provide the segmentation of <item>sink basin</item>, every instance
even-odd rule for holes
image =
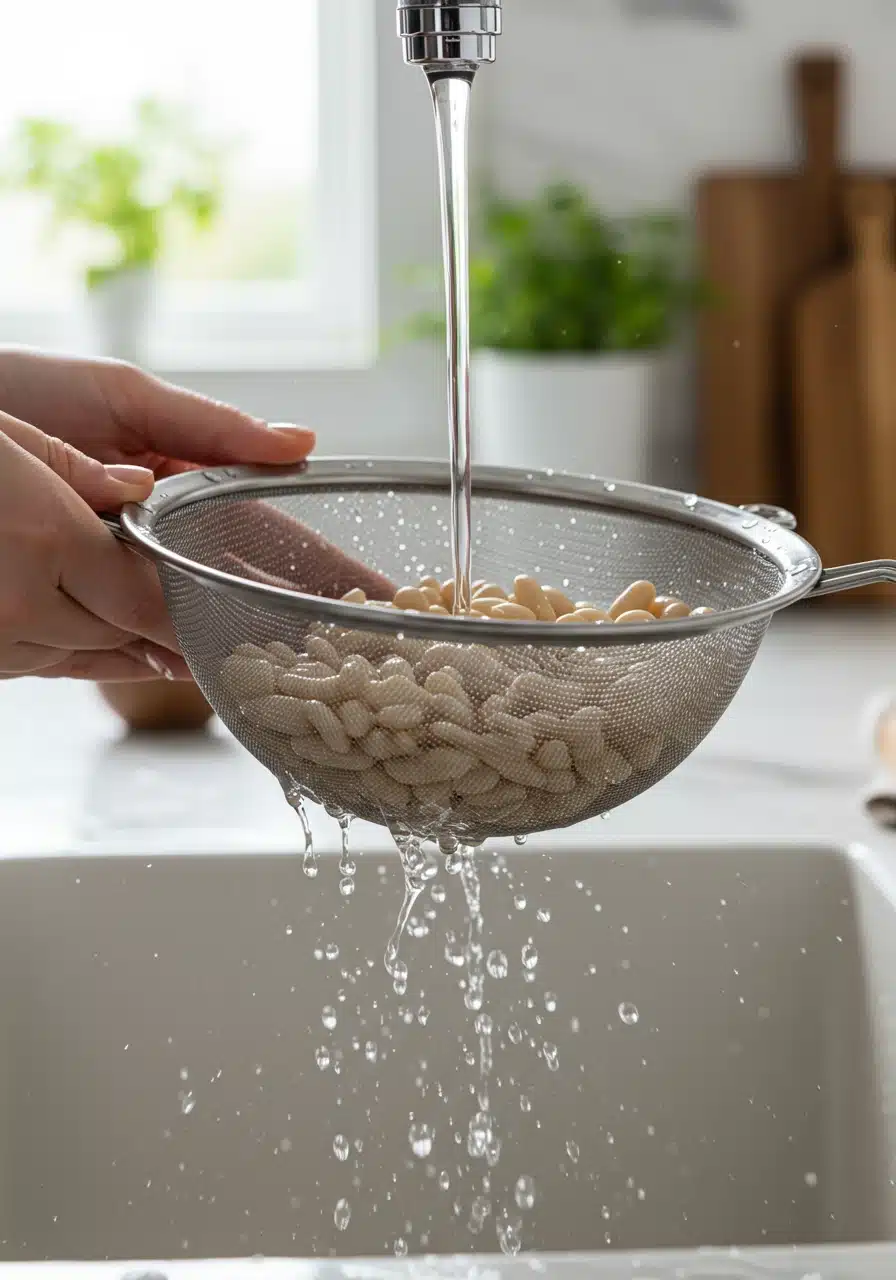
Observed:
[[[496,1167],[468,1159],[464,1143],[480,1077],[480,1045],[458,983],[466,971],[445,961],[446,931],[464,932],[460,884],[442,876],[448,900],[436,906],[426,889],[401,953],[410,968],[406,995],[396,995],[381,958],[402,895],[397,859],[360,853],[354,896],[340,897],[336,859],[323,858],[317,880],[304,878],[299,860],[284,856],[94,857],[0,861],[0,1261],[323,1257],[393,1258],[396,1240],[416,1255],[497,1251],[496,1218],[505,1206],[521,1219],[524,1250],[600,1253],[603,1268],[646,1250],[827,1247],[896,1240],[896,1116],[896,892],[885,865],[866,852],[807,846],[722,847],[708,844],[569,849],[535,856],[519,849],[481,867],[485,955],[497,947],[509,957],[506,978],[485,977],[485,1007],[495,1023],[491,1098],[503,1144]],[[478,1235],[468,1229],[471,1202],[489,1173],[492,1211]],[[412,1122],[435,1131],[431,1152],[415,1155],[408,1141]],[[534,1208],[516,1209],[514,1187],[523,1175],[536,1183]],[[539,957],[530,970],[520,960],[530,939]]]

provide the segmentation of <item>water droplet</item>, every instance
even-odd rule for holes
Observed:
[[[531,1099],[525,1094],[521,1094],[519,1099],[521,1111],[525,1113],[531,1112],[532,1106]]]
[[[366,1042],[364,1052],[366,1060],[370,1063],[376,1063],[378,1056],[378,1047],[375,1041],[370,1040]]]
[[[517,846],[522,847],[526,845],[528,837],[525,835],[518,835],[514,837],[514,842]]]
[[[747,530],[757,527],[758,523],[758,519],[754,518],[745,519],[742,523],[742,529]]]
[[[400,1237],[395,1240],[393,1247],[394,1255],[397,1257],[403,1257],[407,1255],[408,1251],[408,1245],[406,1241],[403,1237]]]
[[[339,946],[335,943],[328,943],[325,949],[325,954],[328,960],[333,960],[338,958],[340,953]]]
[[[408,973],[408,966],[404,961],[396,960],[392,968],[393,989],[397,995],[404,995],[407,989]]]
[[[490,1016],[485,1013],[479,1013],[475,1019],[474,1026],[477,1034],[484,1036],[491,1036],[493,1029],[493,1022]]]
[[[353,877],[343,877],[339,883],[339,891],[342,896],[347,898],[354,894],[355,886],[355,882]]]
[[[804,1174],[804,1181],[807,1187],[814,1188],[818,1186],[818,1177],[817,1173],[809,1171]]]
[[[690,510],[693,510],[698,505],[698,498],[696,494],[688,494],[683,499],[684,506]]]
[[[337,1024],[337,1014],[333,1007],[328,1005],[323,1007],[321,1016],[321,1020],[324,1027],[329,1030],[333,1030]]]
[[[470,1121],[468,1130],[467,1147],[468,1153],[472,1158],[481,1159],[485,1157],[494,1140],[491,1117],[487,1112],[477,1112]]]
[[[518,1178],[515,1187],[514,1195],[517,1206],[521,1209],[526,1210],[533,1209],[536,1201],[536,1186],[533,1178],[528,1175],[523,1175]]]
[[[547,908],[539,908],[536,913],[537,919],[541,922],[546,923],[550,921],[551,917],[551,911]]]
[[[340,1162],[344,1162],[348,1159],[350,1152],[350,1144],[346,1137],[341,1134],[337,1134],[333,1140],[333,1153]]]
[[[439,1174],[438,1181],[439,1188],[445,1191],[450,1189],[451,1182],[449,1173],[447,1171],[443,1171]]]
[[[523,1034],[520,1026],[515,1021],[508,1026],[507,1034],[509,1039],[513,1044],[517,1045],[521,1043]]]
[[[463,967],[466,959],[463,946],[459,943],[457,938],[453,931],[449,931],[446,935],[445,954],[446,961],[456,967]]]
[[[527,902],[525,895],[521,894],[516,894],[513,899],[514,908],[520,911],[524,910],[526,908]]]
[[[639,1020],[639,1011],[635,1005],[629,1002],[621,1002],[618,1007],[618,1015],[624,1024],[630,1026],[637,1024]]]
[[[409,1143],[415,1156],[422,1159],[428,1157],[431,1153],[434,1141],[434,1130],[426,1123],[414,1123],[410,1126],[409,1135]]]
[[[493,950],[488,955],[486,964],[488,972],[493,979],[502,979],[506,977],[508,973],[508,962],[506,954],[498,950]]]
[[[430,892],[430,896],[433,902],[437,904],[441,904],[445,902],[447,896],[447,892],[444,885],[438,883],[431,885]]]
[[[341,1198],[337,1203],[334,1210],[334,1222],[338,1230],[345,1231],[349,1224],[351,1216],[351,1208],[348,1202],[345,1198]]]
[[[194,1109],[196,1104],[194,1095],[191,1091],[180,1093],[180,1102],[182,1114],[187,1115],[191,1114]]]
[[[501,1250],[505,1255],[514,1256],[520,1252],[522,1241],[522,1221],[510,1217],[504,1212],[496,1223],[497,1234]]]
[[[425,1006],[420,1006],[417,1012],[417,1020],[420,1026],[426,1026],[430,1016],[430,1010]]]
[[[616,488],[616,484],[612,482],[605,482],[603,487],[607,493],[611,493],[615,492]]]
[[[542,1054],[550,1070],[556,1072],[559,1068],[559,1059],[557,1046],[550,1042],[544,1042],[542,1046]]]
[[[537,966],[539,957],[538,951],[530,939],[523,947],[521,953],[522,963],[527,970],[532,970]]]
[[[570,1160],[574,1163],[578,1163],[580,1155],[580,1150],[579,1145],[572,1139],[566,1141],[566,1150]]]
[[[321,1046],[316,1050],[315,1057],[316,1062],[320,1070],[325,1070],[330,1066],[331,1058],[329,1049],[325,1046]]]
[[[557,997],[555,993],[550,991],[546,991],[544,997],[544,1002],[545,1008],[548,1012],[552,1012],[556,1011],[557,1005]]]

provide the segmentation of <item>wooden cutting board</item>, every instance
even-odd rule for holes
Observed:
[[[888,181],[867,179],[851,182],[844,197],[853,260],[825,274],[805,289],[794,310],[794,378],[802,531],[819,551],[825,564],[832,565],[896,555],[896,505],[893,500],[893,479],[896,473],[896,267],[893,256],[894,192]],[[891,589],[873,591],[873,595],[892,594]]]
[[[838,213],[839,143],[843,63],[832,54],[798,56],[791,66],[794,102],[804,144],[804,162],[801,170],[747,171],[706,175],[697,185],[696,210],[701,269],[716,298],[700,317],[698,328],[699,362],[700,488],[707,496],[732,503],[765,502],[793,506],[790,417],[789,307],[796,286],[818,268],[828,266],[837,253],[840,230]]]

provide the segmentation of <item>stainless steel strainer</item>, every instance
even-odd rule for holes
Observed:
[[[735,509],[689,495],[628,483],[501,469],[473,471],[473,554],[476,577],[506,583],[522,572],[567,590],[570,596],[608,603],[634,579],[650,579],[663,592],[714,609],[713,615],[623,626],[563,625],[418,615],[324,598],[351,587],[344,574],[321,578],[321,539],[396,584],[451,575],[448,466],[438,463],[319,459],[304,468],[274,471],[240,467],[187,473],[161,482],[149,500],[125,509],[117,532],[155,561],[183,652],[202,691],[231,732],[293,793],[297,790],[330,808],[421,836],[456,838],[466,843],[566,826],[618,806],[653,785],[689,755],[722,715],[740,685],[775,612],[807,596],[896,579],[896,560],[823,570],[818,555],[794,530],[793,518],[773,508]]]

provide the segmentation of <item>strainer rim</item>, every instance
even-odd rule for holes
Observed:
[[[256,606],[265,603],[279,612],[322,620],[345,627],[468,643],[506,643],[556,647],[602,647],[606,645],[653,643],[696,636],[764,620],[808,595],[821,579],[822,565],[817,551],[797,533],[760,515],[685,492],[634,482],[565,472],[486,466],[472,467],[474,494],[522,496],[651,516],[707,530],[753,550],[775,566],[783,576],[781,586],[765,600],[702,616],[617,627],[589,624],[557,626],[551,623],[434,617],[346,603],[245,578],[208,566],[164,545],[154,532],[159,521],[179,509],[208,498],[229,495],[263,496],[265,491],[326,487],[427,488],[450,490],[449,464],[438,460],[322,456],[288,467],[224,466],[186,472],[160,480],[148,499],[124,507],[120,522],[128,538],[157,562]]]

